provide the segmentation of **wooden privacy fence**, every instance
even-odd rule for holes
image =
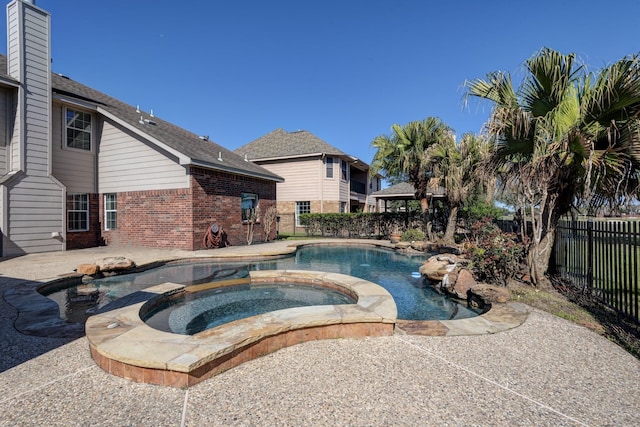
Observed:
[[[639,307],[639,294],[640,240],[639,227],[640,221],[615,220],[561,221],[556,230],[554,246],[555,271],[562,277],[570,280],[585,291],[594,295],[621,314],[640,324]]]

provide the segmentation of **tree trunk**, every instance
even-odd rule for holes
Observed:
[[[429,203],[427,198],[426,197],[420,199],[420,202],[422,213],[425,214],[428,212],[429,207]]]
[[[532,284],[537,287],[544,290],[549,290],[553,288],[551,282],[546,275],[549,265],[550,258],[553,254],[553,246],[555,235],[555,229],[549,229],[538,243],[534,239],[529,247],[527,258],[527,264]]]
[[[443,239],[444,242],[448,244],[455,244],[455,233],[457,225],[457,217],[458,207],[454,206],[449,208],[450,210],[447,222],[446,230]]]

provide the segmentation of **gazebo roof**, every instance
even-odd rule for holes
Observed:
[[[415,200],[415,188],[412,184],[405,182],[402,183],[396,184],[373,193],[371,195],[377,199],[386,200]],[[433,198],[442,198],[446,197],[446,189],[443,187],[436,187],[431,189],[427,194]]]

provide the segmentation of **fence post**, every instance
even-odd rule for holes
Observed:
[[[594,261],[593,240],[593,220],[589,219],[587,222],[587,266],[588,264],[587,273],[587,285],[590,293],[593,289],[593,265]]]

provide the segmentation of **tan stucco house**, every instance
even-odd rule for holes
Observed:
[[[289,132],[282,129],[277,129],[235,150],[236,153],[279,176],[283,177],[285,181],[277,183],[277,207],[280,218],[280,231],[291,232],[298,226],[298,214],[305,213],[374,212],[376,207],[375,199],[370,194],[381,189],[381,176],[369,178],[369,165],[359,159],[344,152],[305,130]]]
[[[259,206],[264,210],[275,203],[276,183],[284,182],[280,176],[215,143],[68,78],[51,72],[50,37],[50,15],[29,0],[15,0],[7,5],[7,57],[0,55],[0,257],[28,253],[90,247],[104,244],[175,248],[190,250],[202,248],[202,238],[209,224],[218,223],[227,231],[231,244],[245,244],[246,219],[243,208]],[[254,231],[256,240],[265,238],[259,224]]]

